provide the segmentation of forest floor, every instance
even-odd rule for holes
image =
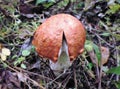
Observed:
[[[0,0],[0,89],[120,89],[120,0]],[[35,31],[39,25],[43,23],[43,21],[53,15],[57,14],[59,13],[64,13],[71,14],[82,22],[86,30],[86,34],[85,50],[83,54],[78,56],[70,68],[66,70],[66,72],[61,74],[60,76],[56,76],[49,66],[49,61],[42,58],[37,55],[34,47],[31,43],[31,39]]]

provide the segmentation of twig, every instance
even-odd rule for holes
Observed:
[[[39,86],[40,89],[46,89],[44,87],[35,81],[30,78],[26,76],[26,78],[32,82],[34,83],[32,84],[36,84],[34,85]]]
[[[109,43],[104,40],[103,38],[98,35],[97,36],[98,38],[106,43],[109,47],[114,48],[114,46],[109,44]]]
[[[76,89],[77,89],[77,84],[76,73],[76,69],[74,68],[73,70],[74,76],[75,88]]]
[[[43,79],[46,79],[50,81],[53,80],[49,78],[36,73],[25,70],[15,67],[17,69],[20,71],[22,71],[31,75],[31,74],[34,75],[38,76]]]
[[[100,60],[100,64],[99,77],[99,82],[98,89],[101,89],[101,85],[102,75],[102,67],[103,67],[102,63],[102,59]],[[98,39],[99,43],[99,47],[101,48],[101,43],[99,37]],[[95,34],[97,36],[98,38],[98,36],[99,35]],[[100,49],[100,53],[101,53],[101,49]]]
[[[17,72],[18,74],[18,71],[11,67],[6,63],[0,59],[1,63],[5,65],[7,65],[7,67],[13,71]]]
[[[97,66],[99,73],[98,79],[99,79],[98,89],[101,89],[101,84],[102,72],[102,68],[103,64],[102,66],[102,60],[100,60],[100,62]],[[98,42],[100,42],[98,44],[100,48],[101,46],[100,36],[98,34],[94,33],[97,37],[98,38]],[[101,49],[99,49],[100,51],[101,54]],[[100,69],[98,68],[100,65]]]
[[[101,37],[98,35],[97,36],[98,38],[106,43],[106,45],[107,45],[112,48],[116,47],[110,44]],[[95,28],[92,28],[90,24],[88,25],[90,30],[89,31],[94,34],[96,33],[91,30]],[[107,31],[108,29],[108,28],[105,24],[104,28],[105,27]],[[109,32],[110,32],[110,31],[109,30]]]
[[[113,82],[111,80],[114,78],[115,74],[112,74],[108,82],[107,81],[107,86],[109,86],[110,82]]]
[[[72,73],[70,73],[65,79],[62,83],[63,87],[63,89],[65,89],[66,86],[69,81],[70,77],[71,79]]]
[[[41,78],[42,79],[50,81],[47,85],[50,83],[53,83],[53,82],[56,83],[57,85],[61,85],[59,82],[55,81],[54,80],[50,78],[36,73],[25,70],[24,70],[20,68],[15,67],[17,68],[15,69],[19,69],[17,70],[22,71],[28,73],[30,75],[35,75]],[[51,82],[51,81],[52,81],[52,82]]]
[[[24,75],[27,79],[31,81],[37,86],[41,89],[45,89],[43,86],[39,84],[35,81],[31,79],[25,75]],[[10,67],[9,64],[8,64],[1,60],[1,62],[6,65],[7,65],[7,67],[13,71],[16,71],[14,72],[19,73],[19,71],[14,69],[15,68]]]
[[[63,74],[61,74],[55,78],[55,79],[48,83],[49,84],[54,82],[58,79],[66,73],[61,73]],[[67,73],[65,74],[70,74],[70,72],[65,72]]]
[[[116,52],[115,53],[116,55],[117,67],[120,66],[120,64],[119,53],[117,47],[116,48]],[[116,76],[116,81],[119,81],[119,75]]]

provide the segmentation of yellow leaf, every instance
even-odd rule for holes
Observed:
[[[1,56],[1,60],[6,61],[7,58],[6,55],[5,55],[1,53],[0,56]]]
[[[11,52],[10,51],[8,48],[2,48],[2,49],[1,53],[7,56],[9,56]]]

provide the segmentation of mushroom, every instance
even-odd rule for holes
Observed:
[[[44,21],[38,28],[35,32],[34,35],[32,43],[35,47],[37,52],[39,55],[39,56],[50,59],[50,65],[51,69],[56,70],[60,70],[68,68],[76,58],[76,57],[84,51],[84,45],[86,37],[86,33],[82,24],[79,20],[71,15],[62,13],[63,14],[60,14],[54,15]]]

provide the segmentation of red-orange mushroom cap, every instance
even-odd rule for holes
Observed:
[[[58,54],[61,46],[62,45],[62,41],[63,33],[64,33],[67,43],[68,47],[68,51],[69,55],[71,61],[75,59],[78,55],[82,53],[84,49],[84,45],[86,37],[86,33],[82,24],[78,19],[68,14],[56,14],[58,15],[54,15],[49,18],[41,24],[35,32],[34,35],[32,43],[35,47],[37,52],[39,55],[39,56],[43,57],[48,58],[52,61],[55,62],[57,62],[58,58]]]

